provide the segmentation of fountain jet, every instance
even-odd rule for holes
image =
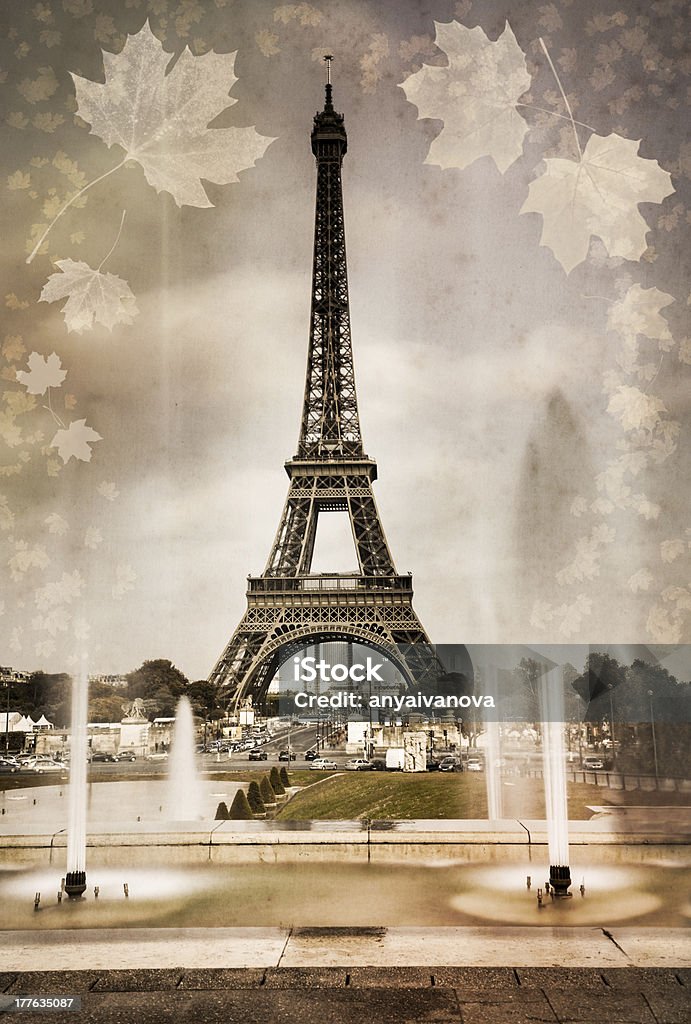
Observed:
[[[168,809],[171,820],[180,821],[192,821],[200,818],[202,811],[202,792],[195,757],[195,730],[192,708],[188,698],[184,695],[178,702],[171,749],[168,764],[169,769],[168,784]]]
[[[562,670],[558,667],[541,675],[539,683],[539,695],[542,718],[543,775],[544,780],[550,866],[549,883],[554,892],[555,898],[570,898],[571,880],[569,862],[568,821],[564,738],[564,721],[565,717]]]
[[[65,891],[71,899],[80,898],[86,890],[86,820],[87,798],[87,721],[88,699],[88,676],[85,662],[83,659],[80,671],[72,680],[72,699],[67,843],[67,869],[65,879]]]

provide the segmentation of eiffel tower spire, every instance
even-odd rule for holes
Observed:
[[[341,173],[347,142],[343,116],[334,110],[330,74],[331,56],[326,56],[327,74],[324,108],[314,118],[310,140],[317,167],[317,180],[310,329],[305,392],[297,454],[284,465],[291,482],[278,529],[263,575],[248,578],[248,609],[209,677],[226,688],[228,697],[236,702],[246,696],[261,700],[281,660],[290,652],[320,643],[340,642],[365,644],[388,656],[409,683],[419,685],[437,678],[440,666],[412,606],[412,576],[397,573],[380,520],[372,488],[377,476],[376,462],[364,453],[360,430],[351,339]],[[318,515],[335,511],[348,514],[358,561],[358,573],[311,574]]]
[[[329,456],[363,456],[352,353],[341,173],[341,165],[348,147],[343,115],[334,111],[330,76],[331,56],[326,56],[327,79],[324,110],[315,115],[310,145],[317,162],[317,179],[309,349],[303,410],[297,458]]]

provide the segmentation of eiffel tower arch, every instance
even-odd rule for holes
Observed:
[[[221,686],[230,703],[248,697],[261,702],[280,663],[301,648],[331,641],[357,642],[385,655],[398,668],[408,686],[431,686],[443,670],[412,605],[413,591],[412,576],[398,574],[382,526],[372,487],[377,477],[377,463],[364,452],[360,428],[352,351],[341,177],[341,165],[348,146],[343,116],[333,108],[329,58],[325,58],[328,70],[324,109],[315,116],[310,140],[317,167],[316,204],[309,345],[304,400],[297,454],[284,464],[290,483],[282,515],[263,575],[248,577],[246,612],[208,678]],[[332,510],[348,515],[358,563],[357,573],[311,573],[319,515]]]

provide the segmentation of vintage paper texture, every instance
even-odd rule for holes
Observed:
[[[282,467],[297,441],[307,342],[315,175],[309,144],[310,119],[323,102],[323,53],[334,53],[334,103],[345,115],[350,145],[343,169],[355,363],[365,447],[378,462],[377,502],[399,572],[414,572],[416,609],[433,642],[598,642],[672,644],[691,641],[689,485],[689,141],[689,7],[682,0],[518,2],[323,2],[278,5],[262,0],[44,0],[4,5],[2,193],[3,206],[0,446],[0,661],[26,670],[69,671],[86,649],[91,672],[130,672],[145,658],[170,658],[192,679],[206,676],[243,612],[245,576],[263,571],[287,486]]]

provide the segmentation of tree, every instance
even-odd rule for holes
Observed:
[[[289,776],[285,766],[281,766],[280,773],[280,779],[284,787],[287,788],[291,786]]]
[[[108,696],[100,696],[89,700],[88,713],[88,719],[92,722],[120,722],[123,714],[122,709],[122,698],[114,695],[112,693]]]
[[[168,659],[146,660],[140,668],[127,675],[127,694],[130,699],[138,697],[150,702],[147,709],[151,716],[174,717],[177,701],[189,688],[189,680]]]
[[[269,778],[271,786],[275,793],[280,796],[285,794],[285,789],[282,782],[278,768],[274,765],[270,770]]]
[[[249,786],[247,796],[249,804],[253,812],[257,814],[264,814],[266,810],[261,794],[259,785],[256,781],[252,781]]]
[[[211,720],[223,717],[226,710],[221,706],[220,689],[219,685],[205,680],[199,680],[190,684],[187,691],[194,713],[202,718]]]
[[[272,786],[268,775],[264,775],[260,782],[260,791],[261,797],[265,805],[267,804],[271,805],[276,803],[276,795]]]
[[[229,820],[229,811],[226,802],[222,801],[218,804],[215,816],[215,820]]]
[[[238,789],[232,802],[228,817],[232,820],[253,820],[253,815],[244,789]]]

